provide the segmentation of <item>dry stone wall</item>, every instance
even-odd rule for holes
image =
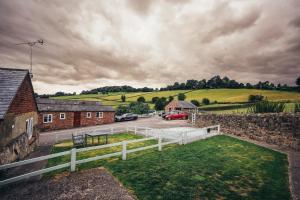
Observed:
[[[283,147],[300,151],[300,113],[267,113],[265,114],[201,114],[197,115],[196,126],[202,127],[219,124],[221,125],[221,132],[228,134],[232,134],[237,136],[246,137],[255,140],[277,145]]]

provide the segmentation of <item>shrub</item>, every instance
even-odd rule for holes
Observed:
[[[294,113],[295,111],[295,113],[300,112],[300,103],[295,103]]]
[[[178,96],[178,100],[184,101],[186,99],[186,95],[183,93],[179,93]]]
[[[139,96],[141,97],[138,97],[137,102],[144,103],[145,103],[145,98],[143,96]]]
[[[199,101],[195,100],[191,100],[191,103],[198,107],[200,106],[200,105]]]
[[[169,96],[168,98],[168,102],[170,102],[174,100],[174,97],[173,96]]]
[[[130,112],[130,107],[127,105],[120,105],[117,107],[116,114],[116,115],[120,115]]]
[[[265,100],[256,103],[248,109],[248,112],[255,113],[276,113],[283,112],[285,108],[285,103],[279,102],[271,102],[267,100]]]
[[[211,101],[207,98],[203,98],[202,101],[203,104],[208,105],[210,102]]]
[[[255,102],[262,101],[264,98],[264,96],[260,95],[249,95],[248,100],[248,102]]]
[[[155,104],[156,102],[159,98],[160,97],[158,97],[153,97],[151,101],[153,101],[151,102]]]
[[[134,102],[130,104],[130,110],[132,113],[139,114],[145,114],[149,113],[150,108],[148,104],[140,102]]]
[[[155,107],[154,105],[155,110],[164,110],[165,105],[166,107],[167,101],[166,103],[166,98],[162,97],[164,98],[159,98],[155,103]]]

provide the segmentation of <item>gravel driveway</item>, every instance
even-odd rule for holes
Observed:
[[[135,121],[119,122],[114,122],[116,123],[102,125],[85,127],[69,129],[54,131],[48,132],[44,132],[40,133],[40,139],[39,137],[40,145],[43,146],[52,146],[54,143],[62,140],[71,139],[72,133],[86,133],[94,131],[108,131],[112,128],[115,130],[122,129],[126,129],[127,126],[133,126],[155,128],[163,128],[184,127],[188,127],[192,125],[187,122],[187,120],[172,120],[170,121],[164,120],[160,117],[156,116],[148,118],[142,118]]]
[[[96,199],[103,200],[134,200],[133,196],[104,168],[95,168],[91,169],[69,174],[70,173],[60,174],[60,175],[48,180],[44,179],[38,182],[29,182],[10,187],[0,192],[1,200],[28,200],[41,200],[43,199],[48,200],[57,199],[55,200],[73,199],[79,200],[83,199],[88,200]]]

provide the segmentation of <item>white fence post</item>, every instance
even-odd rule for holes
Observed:
[[[126,160],[126,153],[127,149],[126,151],[126,145],[127,145],[126,141],[123,141],[122,144],[122,160]]]
[[[161,136],[159,133],[158,140],[158,151],[162,151],[162,143],[161,145],[162,141]]]
[[[137,134],[137,126],[135,126],[134,129],[134,133]]]
[[[220,134],[220,125],[216,126],[218,127],[217,131],[218,129],[218,134]]]
[[[71,151],[71,172],[74,172],[76,168],[76,148],[73,148]]]
[[[185,132],[184,135],[184,144],[187,144],[187,132]]]
[[[181,133],[181,139],[179,143],[181,146],[183,144],[184,138],[184,133]]]

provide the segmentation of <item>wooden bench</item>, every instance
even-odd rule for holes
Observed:
[[[85,147],[85,139],[84,135],[76,135],[72,134],[73,146],[76,147]]]

